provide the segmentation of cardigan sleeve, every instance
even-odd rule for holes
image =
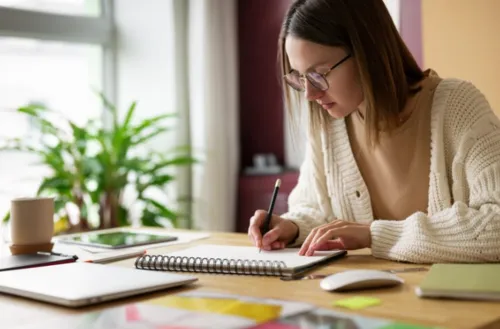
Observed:
[[[449,173],[438,173],[442,175],[448,175],[448,183],[454,202],[448,207],[429,215],[421,212],[414,213],[404,221],[377,220],[371,224],[372,244],[372,252],[375,257],[418,263],[457,262],[500,262],[500,122],[481,93],[469,83],[463,84],[448,103],[447,113],[452,119],[445,121],[444,144],[443,152],[450,152],[446,166]]]
[[[318,136],[309,134],[306,147],[305,158],[301,166],[298,182],[290,194],[288,200],[288,211],[280,217],[289,220],[296,224],[299,229],[298,236],[289,246],[297,246],[302,244],[311,230],[315,227],[326,223],[332,219],[331,208],[327,191],[323,165],[323,153],[321,150],[321,142]]]

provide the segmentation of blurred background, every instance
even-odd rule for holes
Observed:
[[[11,198],[41,195],[55,196],[57,204],[57,229],[59,233],[123,225],[171,226],[216,231],[245,231],[255,209],[267,209],[275,180],[281,178],[282,184],[276,207],[276,213],[285,213],[287,196],[296,183],[304,148],[303,126],[291,131],[283,104],[277,65],[277,40],[282,19],[293,0],[0,0],[0,168],[0,213],[7,221]],[[470,80],[486,95],[495,111],[500,110],[500,99],[496,79],[500,74],[499,54],[500,0],[386,0],[387,5],[402,36],[423,69],[432,68],[442,76]]]

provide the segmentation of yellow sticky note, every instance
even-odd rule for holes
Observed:
[[[159,298],[148,301],[148,303],[158,305],[175,308],[203,312],[221,314],[232,315],[242,317],[253,320],[258,323],[266,322],[278,318],[281,314],[282,307],[278,305],[261,304],[241,301],[235,299],[221,298],[190,297],[182,296],[169,296],[167,297]]]
[[[380,299],[372,297],[354,296],[356,297],[352,297],[335,301],[332,305],[337,306],[348,308],[353,310],[357,310],[372,306],[380,305],[382,303]]]

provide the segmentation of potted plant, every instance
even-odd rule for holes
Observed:
[[[101,120],[91,119],[81,126],[41,105],[32,105],[21,107],[17,111],[30,117],[39,129],[24,138],[5,139],[2,149],[28,152],[37,156],[42,164],[50,168],[51,174],[43,179],[38,188],[37,195],[49,195],[55,197],[56,225],[59,231],[79,231],[91,229],[101,229],[129,225],[129,216],[131,208],[125,204],[124,197],[127,190],[133,190],[136,196],[133,204],[141,206],[140,222],[146,226],[163,226],[165,219],[174,227],[190,227],[190,221],[176,209],[176,205],[167,204],[166,187],[176,178],[173,170],[178,166],[188,166],[196,163],[188,147],[178,147],[170,152],[155,151],[151,146],[151,140],[170,130],[166,122],[176,116],[172,114],[159,115],[134,122],[136,103],[132,103],[121,120],[117,108],[106,99],[103,95],[99,94],[111,123],[106,127]],[[72,220],[72,213],[78,217],[76,221]],[[152,197],[152,189],[159,197]],[[8,220],[8,213],[3,220]]]

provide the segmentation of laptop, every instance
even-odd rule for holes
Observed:
[[[129,268],[116,266],[82,262],[73,263],[8,271],[0,272],[0,293],[4,293],[69,307],[81,307],[141,294],[185,285],[196,281],[197,277],[181,274],[138,270],[134,268]]]

